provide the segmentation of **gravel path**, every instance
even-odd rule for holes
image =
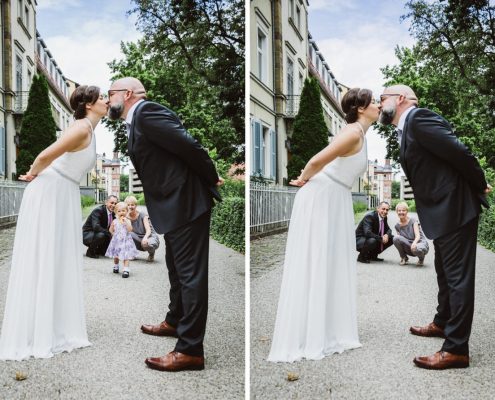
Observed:
[[[252,241],[251,246],[251,395],[253,399],[447,399],[495,399],[495,293],[495,254],[478,245],[477,257],[476,300],[473,328],[470,342],[471,368],[440,371],[428,371],[415,367],[412,361],[415,356],[431,354],[439,350],[443,339],[417,337],[408,333],[409,325],[430,323],[435,312],[437,288],[433,261],[434,257],[433,246],[426,258],[426,266],[420,269],[412,265],[398,266],[399,256],[394,246],[382,254],[386,261],[380,263],[364,264],[358,263],[358,317],[360,338],[363,348],[325,357],[322,361],[304,361],[292,363],[270,363],[266,361],[271,342],[280,286],[286,233]],[[300,379],[293,381],[287,380],[288,373],[295,373]],[[393,226],[397,220],[395,213],[391,213],[389,225]]]

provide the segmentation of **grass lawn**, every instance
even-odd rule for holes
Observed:
[[[87,217],[95,207],[99,206],[99,204],[94,204],[96,205],[93,205],[85,207],[82,208],[82,214],[83,220],[86,220]]]
[[[364,211],[360,212],[354,214],[355,224],[357,225],[361,220],[364,216],[365,214],[369,212],[369,210]]]

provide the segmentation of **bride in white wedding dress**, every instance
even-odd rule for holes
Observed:
[[[79,86],[71,96],[70,103],[75,112],[75,121],[58,140],[38,155],[27,174],[18,178],[30,182],[24,192],[18,218],[13,250],[11,268],[0,340],[0,360],[22,360],[30,357],[41,358],[51,357],[57,353],[91,345],[87,337],[83,298],[82,275],[83,260],[82,249],[82,219],[80,203],[79,183],[84,175],[94,166],[96,159],[96,144],[93,129],[108,110],[106,97],[100,94],[100,88],[93,86]]]
[[[351,188],[355,179],[363,174],[367,167],[367,152],[365,134],[371,124],[379,118],[380,106],[373,98],[371,90],[354,88],[346,93],[341,102],[348,123],[329,145],[313,157],[307,164],[299,177],[290,184],[301,187],[296,196],[292,212],[286,247],[283,275],[271,350],[267,361],[280,362],[291,362],[302,359],[318,360],[330,354],[360,347],[357,325],[356,296],[356,249]]]

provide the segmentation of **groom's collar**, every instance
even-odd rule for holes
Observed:
[[[403,130],[405,123],[406,118],[409,113],[417,106],[413,105],[412,106],[405,110],[402,114],[398,122],[397,128],[400,130]]]
[[[133,105],[129,110],[125,119],[126,124],[128,124],[128,126],[131,126],[134,112],[139,104],[144,101],[144,99],[140,99],[135,103]]]

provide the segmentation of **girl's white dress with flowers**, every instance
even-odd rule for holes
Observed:
[[[96,159],[96,141],[93,133],[91,142],[84,150],[65,153],[28,184],[24,192],[18,218],[13,250],[11,268],[0,340],[0,360],[22,360],[32,356],[36,358],[48,358],[57,353],[91,345],[87,337],[83,296],[83,267],[82,220],[79,184],[85,174],[94,166]]]

